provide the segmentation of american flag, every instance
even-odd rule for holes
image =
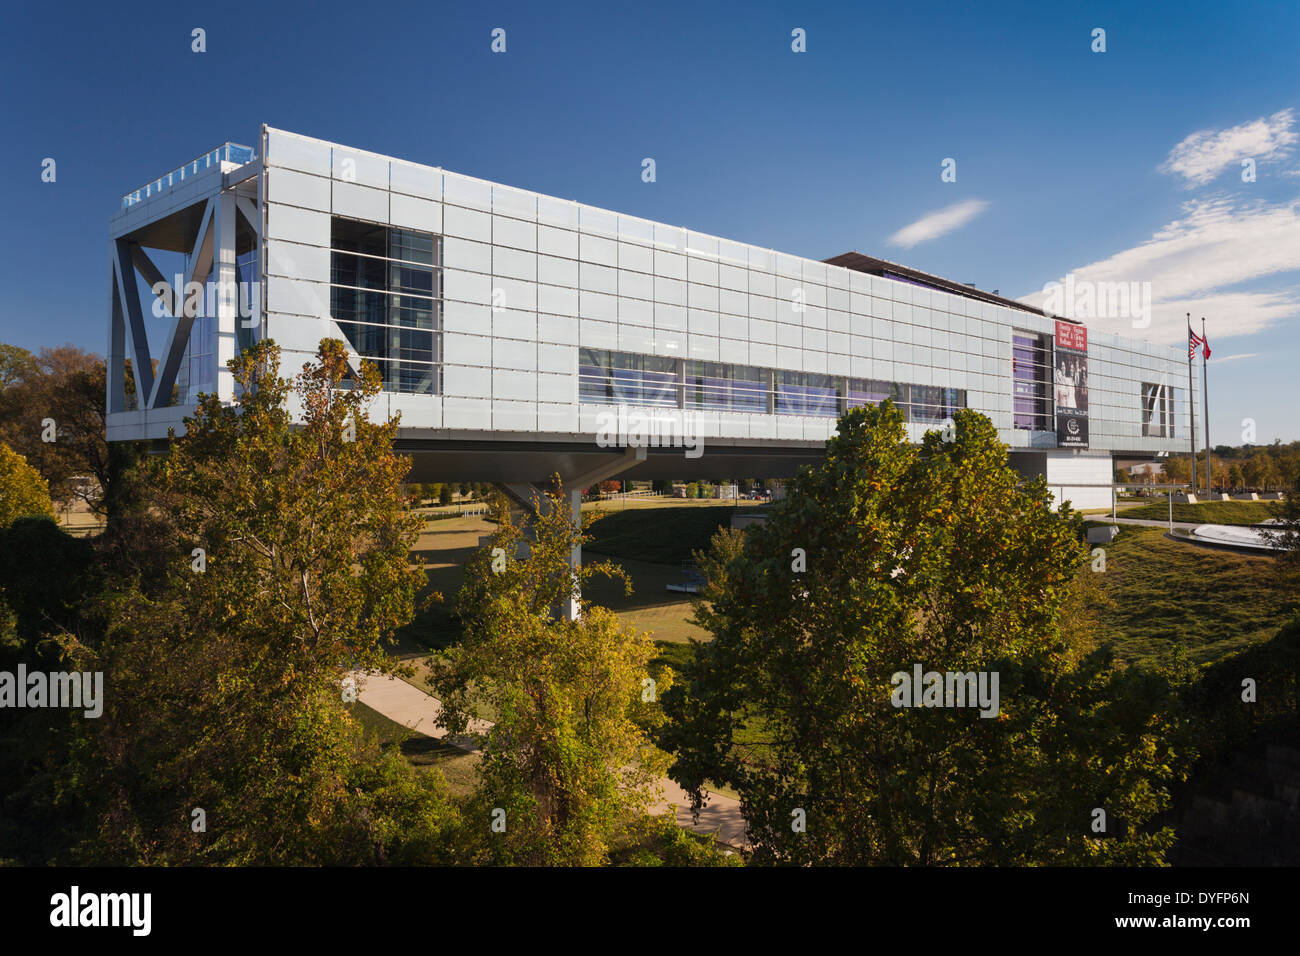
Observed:
[[[1205,350],[1205,356],[1208,360],[1209,354],[1208,340],[1199,336],[1193,331],[1189,324],[1188,329],[1189,340],[1188,343],[1188,357],[1190,362],[1194,358],[1198,347],[1204,346]]]

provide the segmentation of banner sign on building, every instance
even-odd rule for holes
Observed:
[[[1055,411],[1058,447],[1088,448],[1088,440],[1087,327],[1057,319],[1055,326],[1055,367],[1054,371]]]

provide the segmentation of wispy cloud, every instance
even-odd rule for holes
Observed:
[[[1183,216],[1156,231],[1149,240],[1102,260],[1072,270],[1076,282],[1150,282],[1153,305],[1150,328],[1135,330],[1130,319],[1088,319],[1090,328],[1172,344],[1184,340],[1187,311],[1197,320],[1205,315],[1211,340],[1257,333],[1284,319],[1300,316],[1300,288],[1292,287],[1268,291],[1232,290],[1241,283],[1300,271],[1300,199],[1280,204],[1242,203],[1222,198],[1186,202]],[[1020,300],[1040,307],[1048,297],[1045,292],[1036,292]]]
[[[1211,359],[1217,364],[1235,360],[1248,359],[1257,357],[1259,353],[1240,353],[1221,357],[1215,356]]]
[[[963,226],[981,214],[990,204],[987,200],[970,199],[949,206],[926,215],[890,236],[888,243],[907,248],[938,238]]]
[[[1163,172],[1181,176],[1188,187],[1208,184],[1229,166],[1237,165],[1244,159],[1252,158],[1259,162],[1285,157],[1299,137],[1292,129],[1295,121],[1294,109],[1285,109],[1272,115],[1221,130],[1207,129],[1192,133],[1175,146],[1159,169]]]

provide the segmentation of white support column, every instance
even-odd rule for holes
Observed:
[[[564,490],[568,497],[573,521],[580,530],[582,521],[581,498],[583,489],[614,476],[646,460],[648,452],[646,447],[627,447],[619,457],[610,459],[583,473],[570,477],[564,484]],[[549,508],[549,500],[544,492],[536,486],[525,482],[498,482],[498,486],[511,498],[533,511],[542,511]],[[565,620],[577,620],[580,614],[580,601],[575,597],[566,602],[568,606],[560,610]],[[582,551],[580,545],[573,547],[570,557],[570,565],[575,570],[581,567]]]
[[[580,543],[575,545],[570,554],[570,566],[575,576],[575,594],[569,598],[563,611],[564,620],[575,621],[580,618],[580,595],[576,593],[576,573],[582,563],[582,549]],[[581,509],[581,488],[574,487],[568,490],[571,510],[576,527],[580,530],[582,522]]]
[[[235,357],[237,349],[238,299],[236,260],[236,220],[237,198],[233,190],[227,190],[214,200],[215,212],[213,219],[214,233],[214,278],[217,284],[217,314],[212,323],[208,351],[212,354],[215,367],[213,378],[218,398],[224,403],[234,402],[234,378],[226,364]]]

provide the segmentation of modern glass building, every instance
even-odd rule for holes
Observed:
[[[990,293],[857,253],[812,260],[265,127],[253,148],[227,144],[126,195],[111,222],[109,439],[161,439],[188,414],[201,390],[234,398],[226,361],[250,342],[270,336],[283,348],[283,369],[296,370],[325,336],[346,340],[355,358],[377,362],[386,386],[375,416],[401,412],[400,449],[416,459],[412,478],[538,482],[556,472],[572,483],[600,477],[783,477],[817,456],[844,408],[891,399],[903,409],[914,441],[963,407],[989,415],[1023,473],[1044,475],[1080,508],[1109,505],[1109,492],[1084,486],[1111,482],[1114,458],[1147,458],[1187,449],[1188,407],[1181,351],[1095,331]],[[703,456],[683,462],[681,444],[623,449],[597,439],[619,406],[689,429]],[[159,261],[169,256],[179,264],[169,276]]]

